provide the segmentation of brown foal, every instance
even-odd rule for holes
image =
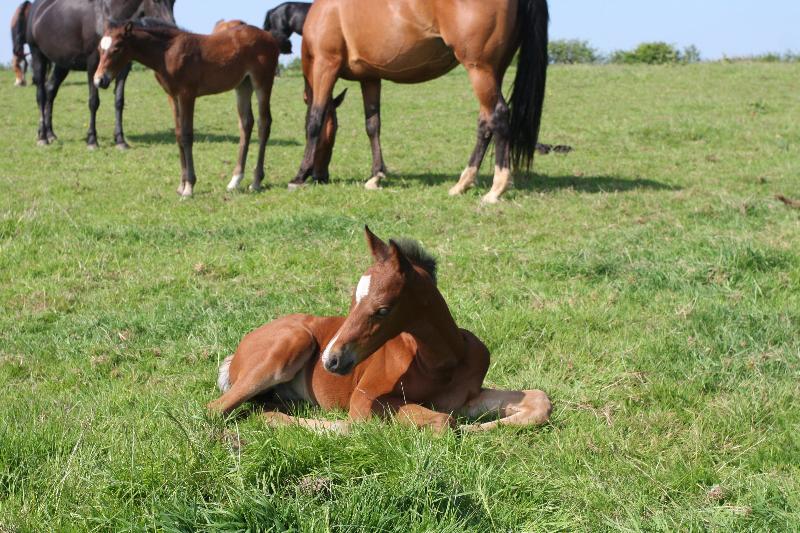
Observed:
[[[457,327],[436,284],[435,261],[413,241],[383,242],[366,228],[366,237],[374,262],[361,278],[353,292],[349,315],[345,317],[322,317],[298,314],[282,317],[246,335],[233,355],[226,359],[219,370],[218,385],[224,394],[207,406],[213,411],[228,413],[243,403],[265,392],[271,392],[281,401],[305,401],[325,409],[340,408],[348,411],[352,421],[362,420],[372,416],[394,416],[398,421],[439,431],[455,426],[455,415],[476,419],[491,417],[491,421],[461,426],[467,430],[486,430],[501,424],[516,425],[542,424],[548,420],[552,404],[541,390],[505,391],[481,388],[489,366],[489,353],[485,345],[471,332]],[[271,423],[295,423],[312,429],[346,431],[352,422],[297,418],[277,411],[267,411],[266,416]]]
[[[496,158],[493,186],[482,201],[493,204],[512,185],[511,166],[529,168],[536,148],[543,103],[548,59],[548,6],[546,0],[316,0],[310,9],[303,29],[302,58],[307,93],[311,95],[306,128],[307,142],[303,161],[289,188],[302,186],[309,176],[322,182],[315,166],[315,151],[326,142],[320,136],[334,86],[338,78],[361,81],[366,124],[373,155],[372,176],[365,184],[368,189],[378,188],[386,173],[380,142],[380,105],[381,79],[402,83],[425,82],[441,76],[460,64],[465,67],[480,107],[476,145],[468,164],[457,184],[450,189],[450,195],[460,194],[475,185],[478,171],[490,142],[494,137]],[[505,72],[519,49],[519,58],[513,89],[508,104],[501,91]]]
[[[278,45],[269,33],[249,25],[238,24],[212,35],[193,34],[164,23],[146,19],[141,22],[132,22],[108,27],[100,44],[101,56],[94,80],[98,87],[107,87],[114,76],[131,60],[137,61],[155,71],[157,80],[168,95],[174,114],[176,138],[179,146],[182,172],[180,185],[177,191],[182,197],[191,197],[196,180],[192,150],[193,140],[193,124],[195,100],[201,96],[236,90],[240,132],[239,157],[227,190],[237,189],[242,181],[254,121],[251,100],[252,92],[256,93],[258,104],[259,152],[251,190],[260,190],[264,176],[264,158],[271,125],[270,98],[279,55]]]

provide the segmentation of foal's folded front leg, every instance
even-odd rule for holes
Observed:
[[[422,428],[428,428],[437,433],[442,433],[449,429],[457,427],[455,420],[450,414],[435,411],[414,403],[407,403],[404,399],[390,396],[385,396],[372,401],[351,401],[350,417],[354,419],[363,419],[373,415],[392,418],[399,423]],[[355,394],[360,394],[357,390]]]
[[[516,426],[533,425],[540,425],[547,422],[552,411],[552,405],[546,393],[540,390],[508,391],[489,389],[483,389],[479,395],[468,402],[457,414],[463,416],[474,419],[479,419],[485,417],[492,417],[496,419],[487,422],[463,425],[459,428],[464,431],[483,431],[492,429],[500,425],[512,425]]]

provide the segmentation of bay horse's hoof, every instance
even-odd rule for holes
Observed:
[[[128,143],[124,141],[117,143],[116,146],[117,149],[123,151],[130,149],[130,147]]]
[[[296,179],[291,181],[290,181],[287,186],[289,190],[297,190],[306,186],[307,185],[305,181],[296,180]]]
[[[250,192],[259,193],[257,192],[261,192],[265,189],[259,184],[251,184],[248,188]]]
[[[496,193],[490,192],[483,196],[481,201],[481,205],[493,205],[499,203],[500,197]]]
[[[97,150],[99,147],[97,143],[91,143],[87,144],[87,150],[93,151]]]
[[[37,141],[37,145],[43,147],[43,146],[47,146],[50,144],[47,139],[38,139]]]
[[[49,132],[47,136],[48,143],[52,143],[58,139],[58,138],[53,132]]]
[[[15,86],[18,87],[24,87],[28,84],[23,80],[16,80],[15,82]]]

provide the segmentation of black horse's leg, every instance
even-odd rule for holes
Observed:
[[[40,52],[38,48],[31,46],[32,62],[32,81],[36,88],[36,97],[40,115],[37,138],[37,143],[41,146],[48,144],[46,129],[45,113],[46,101],[46,85],[47,73],[49,62],[45,56]]]
[[[296,176],[289,184],[289,188],[293,189],[304,185],[306,179],[313,169],[316,151],[320,138],[326,111],[331,100],[332,91],[337,77],[338,66],[317,63],[312,65],[313,83],[309,88],[307,84],[307,93],[310,92],[309,106],[306,119],[306,146],[303,160]]]
[[[116,117],[115,130],[115,142],[118,149],[128,149],[129,146],[125,139],[123,128],[123,112],[125,103],[124,94],[126,80],[132,68],[132,63],[125,66],[117,76],[115,84],[115,113]]]
[[[368,189],[379,189],[380,185],[381,179],[385,178],[385,168],[380,141],[380,104],[381,84],[381,80],[369,80],[361,82],[361,86],[364,106],[366,131],[370,140],[373,160],[371,177],[364,186]]]
[[[69,73],[69,69],[67,69],[58,65],[54,65],[54,68],[46,87],[45,122],[46,133],[48,142],[52,142],[58,138],[53,131],[52,121],[54,101],[58,93],[60,86]]]
[[[87,134],[87,146],[90,150],[98,148],[96,128],[96,114],[100,104],[99,89],[95,86],[94,79],[94,75],[99,63],[99,54],[93,54],[87,58],[87,71],[89,94],[88,106],[90,114],[89,123]]]

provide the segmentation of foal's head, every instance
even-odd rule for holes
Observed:
[[[435,260],[414,241],[390,241],[388,245],[372,233],[369,228],[365,228],[367,242],[373,257],[373,263],[360,279],[353,293],[349,314],[339,330],[323,352],[322,359],[324,366],[328,371],[343,375],[347,374],[359,363],[365,359],[389,340],[398,335],[421,315],[427,302],[435,291]]]
[[[96,87],[106,89],[117,75],[132,59],[129,43],[134,27],[134,22],[119,24],[109,22],[99,44],[100,60],[94,76],[94,83]]]

